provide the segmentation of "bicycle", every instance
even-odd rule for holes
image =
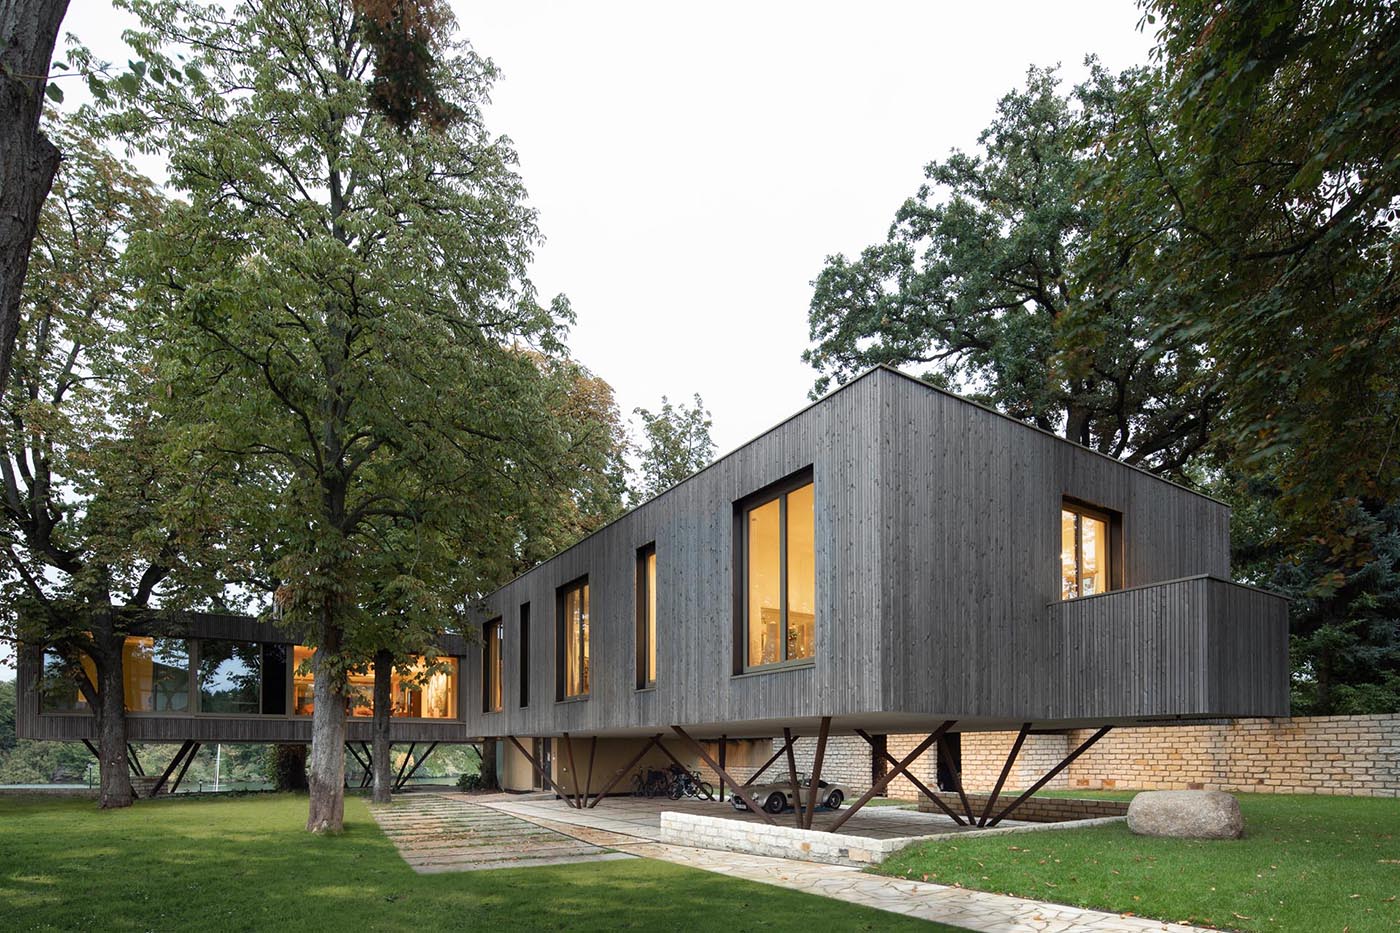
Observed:
[[[669,797],[674,800],[679,800],[682,796],[701,797],[707,800],[714,800],[714,790],[712,785],[701,779],[696,774],[674,765],[670,768],[672,775],[668,790]]]
[[[665,795],[669,790],[670,782],[665,772],[656,769],[642,768],[634,775],[632,783],[633,787],[633,795],[648,798]]]

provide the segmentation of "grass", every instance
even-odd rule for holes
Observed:
[[[0,931],[153,930],[249,931],[346,929],[424,931],[471,928],[498,930],[717,930],[734,931],[889,930],[929,928],[908,918],[708,872],[645,859],[572,865],[417,876],[374,824],[363,799],[346,798],[346,833],[337,837],[314,837],[304,832],[306,798],[292,795],[258,795],[238,798],[155,801],[118,811],[98,812],[90,800],[0,796]]]
[[[1268,795],[1239,795],[1246,822],[1246,838],[1235,841],[1199,841],[1136,837],[1122,824],[1090,828],[983,837],[911,847],[878,867],[880,873],[1150,917],[1232,929],[1271,931],[1400,931],[1400,802],[1395,799]]]

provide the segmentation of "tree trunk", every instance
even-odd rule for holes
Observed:
[[[314,706],[312,720],[312,739],[308,771],[309,805],[307,829],[314,833],[338,833],[342,831],[344,814],[345,724],[346,701],[343,676],[333,676],[334,658],[338,659],[341,651],[342,631],[330,617],[332,609],[327,605],[321,626],[321,639],[312,660]]]
[[[58,31],[68,6],[68,0],[0,0],[0,395],[5,391],[19,323],[20,298],[43,203],[48,195],[60,160],[60,152],[39,130],[49,68]]]
[[[373,739],[372,748],[373,782],[372,800],[376,803],[387,803],[391,801],[392,773],[390,755],[392,706],[391,677],[393,666],[393,654],[385,649],[375,653],[374,662]]]
[[[500,788],[497,779],[497,740],[488,736],[483,741],[481,747],[481,761],[480,768],[481,788],[489,790],[495,790]]]
[[[92,659],[98,680],[95,698],[88,698],[96,713],[97,741],[100,779],[98,804],[101,809],[130,807],[135,799],[130,779],[124,700],[122,649],[125,638],[123,634],[103,634],[94,632],[94,648]]]

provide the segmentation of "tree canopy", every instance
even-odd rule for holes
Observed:
[[[446,625],[462,626],[472,596],[498,583],[502,557],[520,551],[521,516],[541,504],[530,492],[537,483],[580,491],[608,457],[568,405],[578,373],[561,362],[568,305],[537,303],[526,269],[539,234],[507,141],[487,131],[481,114],[495,69],[444,26],[432,32],[431,81],[451,120],[404,124],[375,91],[384,48],[359,5],[295,0],[244,2],[233,11],[176,0],[130,0],[142,26],[127,37],[151,68],[175,69],[184,55],[198,76],[177,86],[147,83],[120,122],[125,132],[169,158],[171,185],[182,194],[159,230],[142,242],[151,301],[163,309],[169,337],[161,345],[159,371],[173,407],[195,409],[208,429],[203,448],[256,466],[262,482],[241,492],[236,524],[261,543],[283,621],[316,649],[309,829],[337,830],[341,819],[345,674],[380,648],[421,649]]]
[[[673,486],[710,463],[714,457],[714,444],[710,435],[712,420],[700,396],[695,394],[693,407],[682,403],[673,404],[663,395],[660,408],[654,411],[639,407],[634,410],[634,415],[639,419],[642,441],[639,448],[640,471],[630,499],[634,505],[649,499]]]

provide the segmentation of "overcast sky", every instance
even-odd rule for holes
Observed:
[[[713,414],[715,441],[724,453],[805,405],[814,374],[799,358],[807,342],[809,285],[830,253],[855,252],[883,237],[898,205],[918,188],[924,164],[954,147],[972,148],[1000,96],[1022,83],[1028,65],[1063,63],[1067,80],[1078,80],[1090,51],[1115,70],[1146,61],[1151,39],[1135,29],[1140,13],[1130,0],[1012,2],[708,3],[702,6],[637,3],[454,0],[463,33],[502,70],[488,114],[491,128],[516,142],[522,173],[548,242],[537,252],[533,275],[542,296],[567,293],[578,318],[570,343],[576,357],[613,385],[622,412],[700,394]],[[118,38],[125,23],[104,0],[73,0],[64,27],[114,62],[128,58]]]

